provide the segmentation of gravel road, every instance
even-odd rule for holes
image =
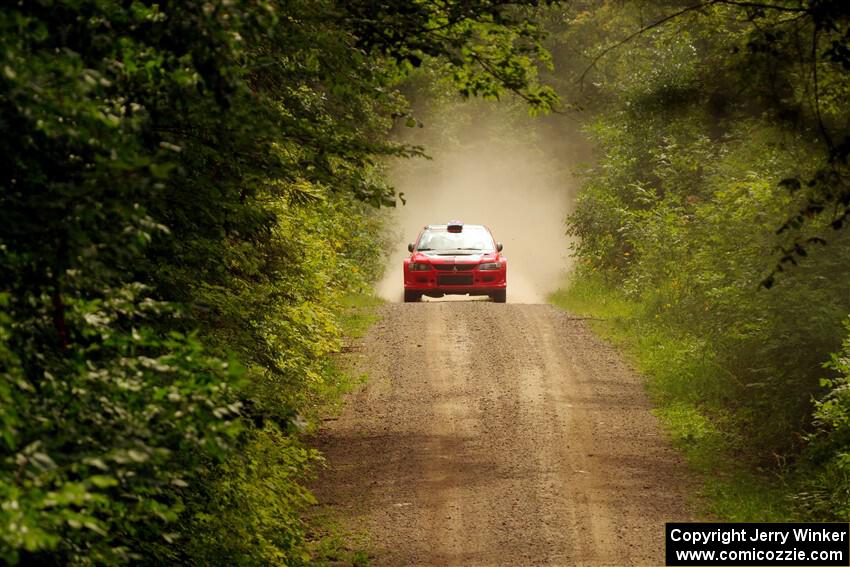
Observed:
[[[407,565],[663,565],[663,522],[690,520],[687,504],[690,484],[686,469],[653,417],[641,378],[624,364],[614,349],[597,339],[583,322],[549,305],[497,304],[475,301],[385,305],[380,319],[351,355],[354,365],[369,374],[368,384],[350,397],[340,418],[326,423],[316,442],[330,463],[313,488],[346,529],[369,533],[373,565]]]

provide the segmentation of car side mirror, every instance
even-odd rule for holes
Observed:
[[[409,252],[413,252],[414,248],[414,244],[413,243],[409,243],[408,246],[408,250]]]
[[[503,244],[501,243],[497,243],[496,246],[497,251],[500,252],[503,250]]]

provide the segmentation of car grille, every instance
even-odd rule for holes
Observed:
[[[474,269],[478,264],[431,264],[435,269],[441,271],[469,271]]]
[[[440,285],[472,285],[473,281],[472,275],[439,275],[436,282]]]

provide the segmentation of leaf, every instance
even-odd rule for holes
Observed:
[[[38,468],[44,471],[49,471],[53,470],[57,468],[57,466],[53,459],[47,454],[43,452],[34,452],[30,457],[30,461]]]
[[[98,488],[108,488],[113,486],[117,486],[119,483],[116,479],[110,476],[100,475],[95,475],[88,477],[87,481],[92,484]]]

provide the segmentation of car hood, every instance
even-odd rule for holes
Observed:
[[[419,261],[426,260],[433,263],[449,264],[458,263],[462,264],[473,263],[477,263],[489,260],[496,261],[498,257],[495,253],[488,253],[474,252],[473,251],[460,253],[454,252],[445,253],[437,252],[420,252],[414,255],[413,261]]]

